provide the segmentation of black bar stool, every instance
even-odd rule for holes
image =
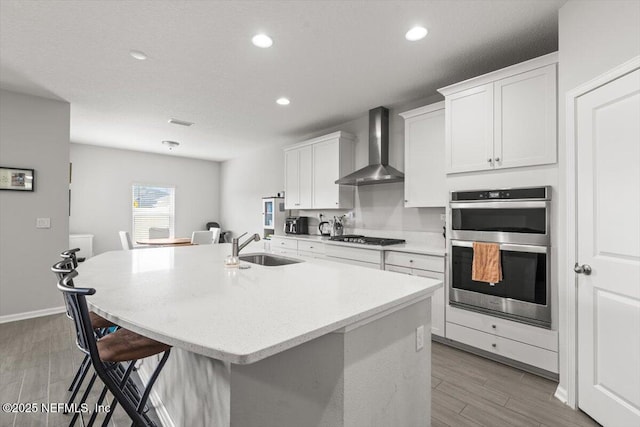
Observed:
[[[107,425],[118,402],[129,416],[135,426],[153,426],[154,424],[143,411],[148,399],[151,389],[168,358],[170,351],[170,346],[124,329],[120,329],[97,340],[91,324],[88,307],[86,301],[86,296],[95,294],[95,289],[89,288],[74,288],[73,279],[78,275],[77,271],[73,270],[58,281],[58,288],[63,294],[75,326],[78,347],[90,358],[92,366],[108,390],[113,394],[114,398],[110,406],[111,410],[103,422],[103,426]],[[137,388],[133,384],[130,374],[137,359],[148,357],[164,352],[163,356],[158,366],[152,375],[142,395],[136,392]],[[102,403],[107,390],[103,390],[98,404]],[[94,423],[96,413],[94,412],[89,424]]]

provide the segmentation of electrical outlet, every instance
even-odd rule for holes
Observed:
[[[424,325],[422,325],[417,328],[416,329],[416,351],[421,351],[424,347]]]
[[[50,228],[50,218],[37,218],[36,221],[36,228]]]

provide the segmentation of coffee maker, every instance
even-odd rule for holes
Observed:
[[[296,234],[294,235],[308,234],[308,217],[296,216],[298,217],[287,217],[285,221],[284,228],[284,232],[287,234]]]

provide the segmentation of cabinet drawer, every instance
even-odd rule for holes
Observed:
[[[447,322],[446,329],[446,334],[447,338],[498,355],[546,370],[554,373],[558,373],[558,353],[531,345],[486,333],[449,322]]]
[[[326,247],[326,255],[330,257],[340,258],[371,263],[376,263],[380,269],[381,259],[381,251],[375,250],[357,248],[327,244]]]
[[[484,332],[546,349],[554,352],[558,352],[558,340],[557,331],[545,329],[471,311],[449,306],[447,310],[447,321],[478,330]]]
[[[273,238],[271,240],[271,248],[274,252],[275,251],[279,248],[287,249],[296,251],[298,248],[298,241],[293,239]]]
[[[370,268],[375,269],[380,269],[380,267],[379,263],[375,263],[359,261],[351,259],[332,257],[327,255],[326,260],[345,264],[361,266],[362,267]]]
[[[325,252],[324,248],[325,244],[320,242],[316,242],[304,241],[301,240],[297,242],[298,244],[297,249],[300,251],[311,252],[315,254],[322,254]]]
[[[419,254],[391,251],[387,251],[385,254],[385,264],[393,265],[424,270],[428,270],[443,273],[444,271],[444,258]]]

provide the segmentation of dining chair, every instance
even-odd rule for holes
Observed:
[[[131,238],[129,232],[125,231],[120,231],[119,234],[122,247],[123,250],[132,250],[133,246]]]
[[[149,237],[150,239],[163,238],[169,238],[170,236],[170,232],[169,228],[157,227],[153,227],[149,228]]]
[[[212,244],[213,242],[213,238],[214,232],[212,231],[194,231],[192,234],[191,240],[191,244]]]
[[[107,426],[117,404],[121,405],[135,426],[155,426],[145,413],[144,409],[152,387],[170,355],[170,346],[125,329],[120,329],[99,339],[95,335],[91,325],[86,297],[95,294],[96,290],[92,288],[76,288],[73,283],[73,279],[78,276],[78,272],[74,270],[57,282],[58,289],[62,292],[71,311],[76,333],[76,343],[79,349],[89,357],[95,372],[88,387],[90,389],[97,376],[105,384],[97,402],[96,407],[103,403],[107,390],[113,395],[109,413],[102,424]],[[158,366],[151,376],[142,395],[131,377],[136,360],[163,353]],[[94,410],[88,425],[93,425],[98,412]],[[69,425],[73,425],[78,418],[79,412],[76,412]],[[80,406],[85,402],[88,393],[84,393]]]
[[[220,228],[214,227],[210,227],[208,230],[213,232],[213,243],[215,244],[219,243],[220,231],[221,231]]]

